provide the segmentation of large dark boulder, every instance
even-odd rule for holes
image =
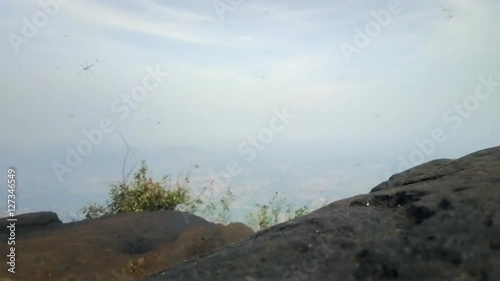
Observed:
[[[0,232],[8,232],[7,226],[12,222],[6,220],[10,218],[18,219],[15,223],[16,230],[17,229],[36,228],[51,225],[58,224],[62,224],[58,217],[56,213],[52,212],[37,212],[31,213],[22,214],[12,217],[8,217],[0,218]]]
[[[169,210],[159,210],[157,211],[131,212],[109,215],[98,218],[63,224],[50,224],[43,227],[33,227],[15,232],[16,260],[18,267],[15,280],[44,281],[48,280],[61,281],[85,281],[108,280],[133,281],[201,254],[213,251],[217,248],[234,242],[253,234],[253,230],[244,224],[234,223],[226,226],[210,222],[200,217],[184,212]],[[8,233],[0,233],[0,252],[8,254],[11,246],[5,243]],[[0,272],[7,272],[8,263],[0,263]],[[18,222],[27,222],[18,217]],[[0,280],[5,276],[0,273]]]
[[[274,226],[236,243],[223,247],[212,253],[170,268],[142,280],[147,281],[199,280],[208,281],[245,281],[368,280],[498,281],[500,276],[500,146],[477,152],[456,160],[436,160],[391,177],[388,181],[374,188],[372,192],[335,202],[306,216]]]

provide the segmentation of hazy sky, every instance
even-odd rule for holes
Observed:
[[[201,168],[193,174],[193,184],[201,186],[215,174],[237,164],[229,185],[243,198],[237,207],[243,208],[271,195],[277,190],[287,193],[292,200],[318,200],[322,191],[329,201],[365,192],[400,169],[403,157],[412,165],[438,158],[456,158],[475,151],[500,144],[500,54],[500,4],[494,0],[418,1],[259,1],[255,0],[185,1],[97,1],[63,0],[21,1],[10,0],[0,3],[0,82],[2,86],[0,108],[0,160],[2,169],[17,167],[19,176],[18,205],[27,208],[79,208],[90,200],[105,201],[108,181],[121,180],[122,163],[126,150],[119,131],[133,149],[137,161],[148,160],[155,177],[184,171],[196,163]],[[72,167],[67,160],[68,150],[86,149],[90,143],[90,152]],[[94,144],[85,136],[96,132]],[[134,164],[129,158],[128,169]]]

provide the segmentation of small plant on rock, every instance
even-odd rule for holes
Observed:
[[[163,177],[162,181],[158,182],[147,176],[148,167],[145,161],[142,161],[141,166],[138,171],[134,174],[133,180],[130,182],[123,181],[119,183],[111,183],[109,192],[110,198],[104,205],[93,203],[81,209],[87,219],[99,217],[103,215],[134,211],[174,210],[181,205],[191,206],[201,203],[199,200],[192,200],[188,189],[190,172],[179,175],[178,179],[174,182],[170,176]]]
[[[284,221],[300,217],[309,213],[309,206],[305,205],[298,208],[297,209],[293,208],[291,204],[285,206],[286,196],[284,195],[280,195],[277,191],[271,201],[267,204],[262,204],[256,203],[257,211],[254,212],[247,215],[247,224],[252,227],[256,231],[264,229]]]

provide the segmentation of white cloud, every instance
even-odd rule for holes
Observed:
[[[98,26],[99,29],[112,29],[119,31],[135,32],[139,34],[149,34],[177,41],[210,46],[225,47],[250,48],[266,48],[267,44],[255,38],[250,38],[243,36],[236,36],[225,33],[219,28],[219,32],[213,33],[212,31],[218,28],[212,23],[202,23],[208,26],[200,26],[200,21],[208,18],[193,15],[193,14],[166,8],[157,4],[151,4],[152,2],[146,2],[145,5],[151,5],[146,10],[150,13],[139,13],[123,9],[114,8],[108,5],[89,1],[83,2],[74,2],[66,8],[66,12],[74,19],[78,20],[82,24],[90,26]],[[161,9],[163,13],[159,13],[158,9]],[[217,38],[213,37],[217,33]]]

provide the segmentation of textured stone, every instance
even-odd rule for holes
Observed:
[[[37,227],[41,227],[56,224],[62,224],[58,217],[56,213],[52,212],[37,212],[33,213],[22,214],[12,217],[18,220],[15,223],[17,229],[24,228],[22,229]],[[7,221],[8,217],[0,218],[0,232],[8,232],[7,226],[10,222]]]

